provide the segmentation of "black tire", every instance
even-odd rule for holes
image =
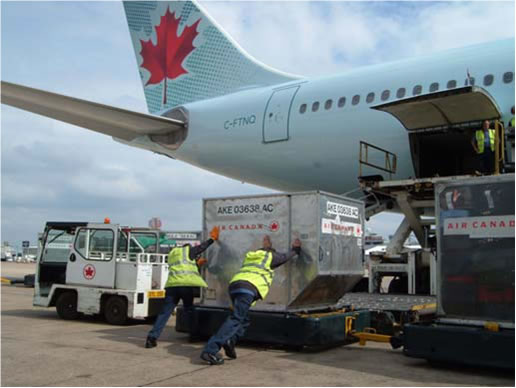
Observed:
[[[30,275],[25,275],[24,280],[24,286],[26,287],[30,287],[34,288],[35,284],[35,274],[28,274]]]
[[[398,276],[391,280],[391,281],[388,288],[388,293],[391,294],[408,294],[408,281],[407,277],[404,276],[400,277]]]
[[[351,292],[357,293],[368,292],[369,288],[369,279],[364,277],[365,278],[360,279],[360,280],[353,288]]]
[[[72,291],[67,291],[60,294],[57,299],[56,304],[56,310],[59,317],[65,320],[74,320],[79,317],[79,313],[77,310],[77,294]]]
[[[104,316],[106,320],[109,324],[116,325],[122,325],[126,323],[127,319],[127,303],[126,299],[118,296],[110,296],[107,301],[104,307]]]

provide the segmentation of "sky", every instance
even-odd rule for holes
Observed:
[[[201,230],[202,198],[267,193],[271,190],[232,180],[156,154],[117,143],[109,137],[6,106],[1,104],[1,240],[20,248],[22,239],[34,244],[46,221],[100,221],[109,216],[114,223],[145,227],[151,217],[161,217],[164,230]],[[249,53],[262,62],[285,72],[308,76],[328,75],[367,65],[391,61],[473,44],[514,36],[514,2],[229,2],[199,1],[217,21]],[[144,96],[121,2],[17,2],[1,1],[1,79],[53,92],[146,113]],[[394,214],[382,214],[372,218],[367,227],[386,237],[393,232],[402,217]]]

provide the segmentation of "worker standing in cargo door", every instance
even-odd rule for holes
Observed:
[[[299,238],[294,241],[291,251],[285,254],[277,253],[272,247],[270,238],[267,234],[263,239],[263,247],[256,251],[251,251],[247,253],[241,268],[230,281],[229,292],[233,306],[231,314],[220,328],[217,333],[210,338],[201,354],[200,358],[212,365],[218,365],[223,364],[224,360],[218,353],[222,347],[227,357],[235,359],[236,355],[235,346],[238,340],[244,335],[249,323],[248,313],[251,306],[259,299],[264,299],[268,293],[273,280],[274,270],[288,261],[293,257],[300,254],[301,244]]]
[[[495,138],[496,134],[494,129],[490,129],[490,124],[489,120],[485,120],[482,125],[482,129],[475,131],[475,134],[471,141],[473,148],[478,156],[481,163],[482,173],[487,174],[491,174],[494,172],[495,162]]]
[[[515,109],[514,105],[511,109],[511,113],[512,117],[510,119],[507,124],[507,129],[510,128],[512,128],[514,132],[515,122]]]
[[[203,265],[206,259],[201,258],[197,260],[197,257],[209,247],[213,242],[218,240],[219,234],[219,227],[214,227],[210,233],[210,239],[197,246],[191,248],[189,244],[180,247],[176,247],[171,250],[168,256],[169,275],[165,287],[165,298],[163,306],[158,316],[152,329],[148,334],[145,345],[146,348],[152,348],[157,346],[157,340],[171,315],[179,301],[182,300],[184,309],[186,314],[192,315],[194,295],[195,288],[200,287],[207,287],[206,283],[200,275],[198,266]]]

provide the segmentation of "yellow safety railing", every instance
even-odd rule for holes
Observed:
[[[500,165],[503,165],[505,158],[505,144],[504,140],[505,140],[504,128],[503,123],[498,120],[495,120],[495,167],[494,174],[496,175],[500,174]]]
[[[359,160],[359,176],[363,176],[362,171],[362,166],[364,165],[384,171],[389,173],[389,177],[396,173],[397,165],[397,156],[393,153],[381,148],[363,141],[360,141]],[[369,157],[370,149],[377,151],[384,154],[384,165],[382,166],[371,162]]]

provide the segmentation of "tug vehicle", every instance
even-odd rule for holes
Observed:
[[[80,314],[93,315],[98,314],[103,315],[109,324],[124,324],[128,318],[148,318],[157,315],[165,294],[164,287],[168,275],[167,254],[160,253],[160,231],[146,228],[134,228],[111,224],[107,218],[104,223],[68,222],[47,222],[42,238],[42,248],[38,257],[35,279],[34,306],[55,307],[59,316],[64,319],[69,320],[78,318]]]

